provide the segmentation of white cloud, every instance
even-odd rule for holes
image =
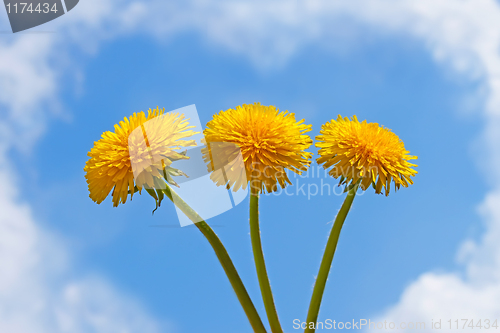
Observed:
[[[54,46],[54,39],[52,35],[47,34],[36,38],[32,35],[24,35],[19,38],[8,38],[0,39],[0,104],[2,108],[2,119],[0,123],[1,133],[0,139],[4,142],[10,144],[15,143],[16,134],[22,133],[21,141],[33,141],[44,130],[44,115],[40,111],[48,102],[53,102],[57,91],[56,82],[56,73],[48,66],[49,56]]]
[[[94,11],[73,21],[54,22],[52,28],[62,25],[68,30],[63,33],[19,34],[12,36],[2,34],[0,41],[0,180],[2,187],[0,199],[0,332],[17,333],[56,333],[60,332],[83,333],[89,332],[112,333],[154,333],[170,331],[166,324],[150,315],[140,302],[114,288],[106,279],[92,272],[88,275],[74,277],[70,254],[64,240],[39,226],[29,205],[19,197],[15,168],[9,160],[9,153],[13,148],[27,153],[45,129],[48,117],[62,109],[58,101],[64,72],[73,70],[75,63],[68,54],[75,46],[86,51],[96,51],[96,42],[111,37],[127,27],[129,18],[137,9],[137,5],[125,4],[121,7],[110,8],[95,0]],[[91,43],[85,42],[100,31],[103,33]],[[120,9],[118,18],[112,14],[115,9]],[[7,22],[3,21],[0,25],[5,28]],[[112,22],[110,29],[105,27]],[[80,5],[73,11],[78,12]]]
[[[0,166],[0,182],[3,188],[0,194],[0,262],[0,323],[0,332],[21,333],[71,332],[72,333],[97,332],[108,333],[127,332],[155,333],[164,332],[165,327],[149,315],[145,309],[141,307],[137,301],[118,292],[101,277],[86,277],[72,278],[66,247],[60,239],[45,231],[35,224],[30,207],[17,201],[17,190],[12,181],[12,172],[6,168],[6,164],[3,160]]]

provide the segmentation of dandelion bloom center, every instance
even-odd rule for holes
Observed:
[[[385,187],[385,195],[389,194],[391,181],[398,190],[400,186],[407,187],[413,183],[411,177],[418,173],[412,167],[418,166],[408,161],[418,158],[409,154],[400,138],[390,130],[376,123],[359,122],[356,116],[343,118],[339,115],[337,119],[324,124],[317,139],[316,147],[320,148],[317,163],[322,164],[325,169],[333,167],[328,173],[335,178],[341,177],[341,183],[349,185],[361,181],[360,186],[364,191],[371,184],[379,194]]]
[[[224,184],[236,191],[239,187],[246,188],[248,179],[252,181],[252,187],[257,186],[260,193],[265,189],[269,192],[276,191],[278,182],[282,188],[291,183],[286,174],[286,168],[299,174],[307,169],[311,162],[312,153],[304,151],[312,145],[312,139],[305,133],[311,131],[311,125],[303,124],[303,120],[296,122],[294,114],[287,111],[279,111],[275,106],[264,106],[259,103],[244,104],[233,109],[218,112],[208,124],[204,133],[206,142],[211,151],[209,156],[205,154],[205,161],[210,160],[213,165],[229,165],[223,179],[213,172],[212,177],[219,185]],[[231,164],[231,158],[236,157],[240,151],[242,157],[241,168],[235,163]],[[214,144],[227,149],[213,149]]]

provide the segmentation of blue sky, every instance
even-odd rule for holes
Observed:
[[[203,125],[207,123],[214,113],[245,103],[259,102],[292,112],[313,126],[311,137],[318,135],[321,125],[340,114],[379,123],[393,130],[404,142],[411,154],[419,157],[415,184],[388,197],[374,194],[372,188],[357,198],[344,226],[325,294],[320,319],[346,320],[392,316],[408,286],[417,283],[424,273],[466,276],[466,269],[456,261],[457,251],[466,239],[480,241],[485,229],[477,208],[494,185],[485,178],[478,160],[485,121],[482,115],[486,102],[479,98],[482,77],[465,76],[439,61],[429,52],[428,45],[400,34],[372,34],[341,51],[333,49],[323,42],[311,42],[301,46],[290,56],[270,65],[216,43],[202,33],[186,31],[164,39],[142,33],[127,33],[117,38],[105,39],[90,56],[71,45],[65,54],[77,70],[60,73],[56,98],[63,112],[48,119],[44,134],[37,139],[30,154],[12,148],[6,155],[17,177],[21,200],[30,207],[38,228],[56,237],[69,258],[64,270],[55,280],[97,276],[138,304],[159,326],[159,332],[252,332],[250,327],[211,248],[195,227],[179,228],[174,208],[167,202],[152,216],[153,200],[145,195],[117,208],[108,200],[98,206],[89,199],[83,172],[87,152],[102,133],[127,115],[158,106],[171,110],[195,103]],[[332,222],[344,196],[268,196],[261,198],[261,222],[263,245],[279,315],[286,332],[292,332],[292,319],[304,320],[315,277]],[[250,249],[247,199],[235,208],[208,221],[227,247],[260,313],[264,315]],[[293,183],[319,184],[317,179],[292,178]],[[413,318],[425,316],[417,312]],[[336,180],[324,179],[333,185]],[[411,318],[411,309],[404,312]]]

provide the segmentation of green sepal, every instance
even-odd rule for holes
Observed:
[[[184,150],[184,151],[177,153],[176,151],[176,154],[173,156],[169,156],[168,159],[172,161],[176,161],[182,159],[188,159],[188,157],[186,157],[187,151],[188,150]],[[182,155],[178,157],[175,156],[175,155]]]
[[[145,188],[145,189],[148,193],[149,194],[157,201],[158,201],[158,197],[155,190],[149,188]]]
[[[136,186],[134,186],[134,189],[133,194],[134,194],[139,191],[138,187]],[[132,194],[130,190],[129,189],[128,194]]]
[[[175,180],[171,177],[174,176],[185,176],[186,178],[190,177],[180,170],[169,166],[165,166],[165,168],[163,170],[163,175],[166,182],[171,185],[178,187],[180,187]]]
[[[162,190],[162,189],[166,187],[167,185],[159,179],[156,178],[154,179],[155,187],[158,197],[158,206],[156,209],[160,206],[161,206],[161,202],[162,202],[164,198],[164,194]]]
[[[361,177],[356,183],[351,183],[350,185],[345,187],[344,192],[345,193],[349,191],[359,184],[361,183],[362,179]]]
[[[150,194],[155,200],[156,206],[154,210],[153,209],[152,214],[157,210],[160,205],[158,196],[156,191],[154,190],[149,188],[145,188],[149,195]]]

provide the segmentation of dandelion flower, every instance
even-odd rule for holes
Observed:
[[[341,177],[340,184],[352,185],[360,180],[361,189],[366,190],[370,184],[375,188],[376,193],[380,193],[385,187],[385,195],[389,194],[391,181],[394,182],[395,188],[399,189],[401,185],[405,188],[414,183],[411,178],[418,172],[411,168],[418,166],[409,162],[418,157],[409,155],[399,137],[390,130],[376,123],[359,122],[355,116],[350,119],[339,115],[337,120],[333,120],[323,125],[317,140],[316,146],[320,148],[317,163],[327,169],[334,166],[328,173],[335,178]]]
[[[278,182],[282,188],[291,183],[287,176],[285,168],[300,174],[310,165],[312,154],[306,151],[312,144],[311,138],[305,133],[311,131],[311,125],[303,124],[304,120],[296,121],[294,114],[287,111],[280,111],[274,106],[265,106],[258,103],[253,104],[244,104],[233,109],[218,112],[207,125],[204,134],[211,155],[205,153],[204,159],[211,162],[212,170],[224,165],[228,165],[223,177],[214,172],[211,176],[219,185],[223,184],[237,191],[240,187],[246,189],[248,180],[252,180],[252,187],[262,193],[264,189],[268,192],[276,191]],[[241,159],[234,158],[241,153]]]
[[[180,140],[195,135],[184,115],[177,113],[165,113],[157,108],[153,110],[149,109],[147,117],[144,112],[135,113],[117,124],[114,132],[108,131],[103,133],[101,139],[96,142],[88,154],[89,158],[84,169],[91,200],[99,204],[112,192],[113,207],[126,202],[129,193],[131,198],[135,191],[141,191],[144,186],[148,189],[155,188],[162,176],[172,183],[171,175],[175,176],[182,175],[182,172],[171,167],[172,161],[189,158],[177,151],[183,147],[195,145],[194,140]]]

